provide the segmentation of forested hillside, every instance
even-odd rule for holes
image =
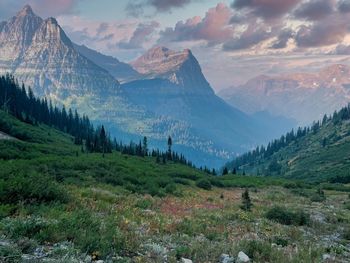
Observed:
[[[295,131],[293,130],[280,138],[269,143],[266,147],[262,146],[237,158],[226,166],[230,169],[229,170],[241,173],[247,173],[259,175],[273,176],[280,176],[297,179],[304,179],[314,181],[320,181],[341,182],[350,181],[350,105],[345,107],[331,116],[324,116],[323,120],[315,122],[311,127],[300,128]]]

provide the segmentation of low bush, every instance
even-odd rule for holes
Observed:
[[[293,225],[300,226],[308,224],[310,220],[310,216],[303,211],[301,210],[295,211],[297,212],[290,211],[286,208],[282,207],[272,207],[266,214],[266,218],[273,221],[286,225]]]
[[[212,189],[212,185],[210,181],[206,179],[201,179],[203,180],[199,180],[196,184],[197,187],[207,190],[211,190]]]
[[[147,210],[145,209],[151,209],[151,208],[153,204],[152,200],[148,199],[141,199],[137,201],[135,205],[137,207],[141,209]]]
[[[50,176],[32,171],[30,172],[18,171],[18,172],[11,174],[6,178],[0,179],[0,199],[1,203],[6,204],[15,204],[19,202],[30,203],[41,203],[60,202],[64,203],[68,201],[68,195],[64,188],[56,182]]]
[[[251,240],[247,241],[244,241],[241,245],[243,251],[252,259],[257,262],[269,262],[271,259],[272,250],[271,245],[267,242],[255,240]]]
[[[324,191],[320,188],[318,189],[317,189],[316,193],[311,196],[310,200],[313,202],[322,202],[326,200],[326,197]]]

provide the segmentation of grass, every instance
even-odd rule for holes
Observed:
[[[114,262],[163,262],[166,255],[168,262],[176,262],[182,257],[189,258],[196,262],[218,262],[222,252],[236,257],[239,251],[243,251],[255,262],[319,262],[325,252],[334,255],[340,260],[348,258],[350,252],[348,246],[350,219],[350,210],[346,208],[350,199],[344,190],[349,186],[341,184],[330,184],[321,186],[326,198],[320,202],[313,202],[311,197],[319,190],[319,185],[272,177],[263,177],[228,175],[221,177],[209,176],[199,170],[173,163],[157,164],[155,159],[129,156],[115,152],[107,155],[82,153],[79,146],[73,145],[73,138],[48,127],[24,124],[0,112],[0,116],[9,124],[8,134],[15,137],[26,132],[26,139],[0,141],[0,240],[0,262],[20,262],[23,254],[33,254],[36,249],[43,249],[52,262],[82,262],[88,257]],[[252,205],[251,211],[244,211],[240,208],[242,203],[242,192],[248,187]],[[279,207],[280,211],[271,210],[272,207]],[[333,234],[339,234],[335,240]]]

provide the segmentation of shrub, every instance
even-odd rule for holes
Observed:
[[[326,197],[324,191],[320,188],[319,188],[316,193],[311,196],[310,200],[313,202],[322,202],[326,200]]]
[[[196,183],[197,187],[207,190],[211,190],[212,188],[211,182],[210,181],[206,179],[201,179],[203,180],[200,180]]]
[[[137,207],[141,209],[145,209],[143,210],[149,209],[151,208],[153,204],[152,200],[148,199],[141,199],[137,201],[135,205]]]
[[[165,192],[169,194],[174,194],[176,191],[176,185],[173,183],[169,184],[165,187]]]
[[[295,225],[300,226],[308,224],[310,220],[310,216],[303,211],[299,210],[295,212],[290,211],[283,207],[272,207],[266,214],[266,218],[273,221],[286,225]]]
[[[16,209],[17,208],[13,205],[7,204],[0,204],[0,219],[7,217],[13,214],[13,213]]]
[[[241,244],[242,248],[243,251],[252,259],[257,262],[269,262],[271,259],[272,249],[270,244],[266,242],[255,240],[249,240],[251,241],[246,241]]]
[[[179,178],[175,178],[173,179],[174,183],[184,185],[191,185],[191,181],[187,179]]]
[[[8,178],[6,178],[0,181],[0,202],[7,204],[15,204],[19,202],[30,203],[41,203],[60,202],[64,203],[68,201],[68,195],[66,191],[56,182],[49,176],[35,172],[19,172],[15,175],[11,174]]]
[[[182,258],[189,258],[191,255],[191,249],[187,246],[178,246],[180,247],[176,247],[175,251],[175,255],[178,261],[179,260]]]
[[[212,178],[211,177],[210,182],[213,186],[220,188],[223,188],[224,187],[224,183],[218,178]]]

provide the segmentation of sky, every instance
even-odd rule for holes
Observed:
[[[12,16],[26,4],[30,4],[35,12],[42,17],[54,16],[71,39],[75,42],[89,47],[127,62],[132,60],[144,53],[147,49],[160,45],[179,50],[190,48],[201,64],[204,73],[216,91],[241,84],[260,74],[270,75],[304,71],[312,71],[332,63],[349,63],[350,45],[350,0],[198,0],[15,0],[0,0],[0,21],[5,20]]]

